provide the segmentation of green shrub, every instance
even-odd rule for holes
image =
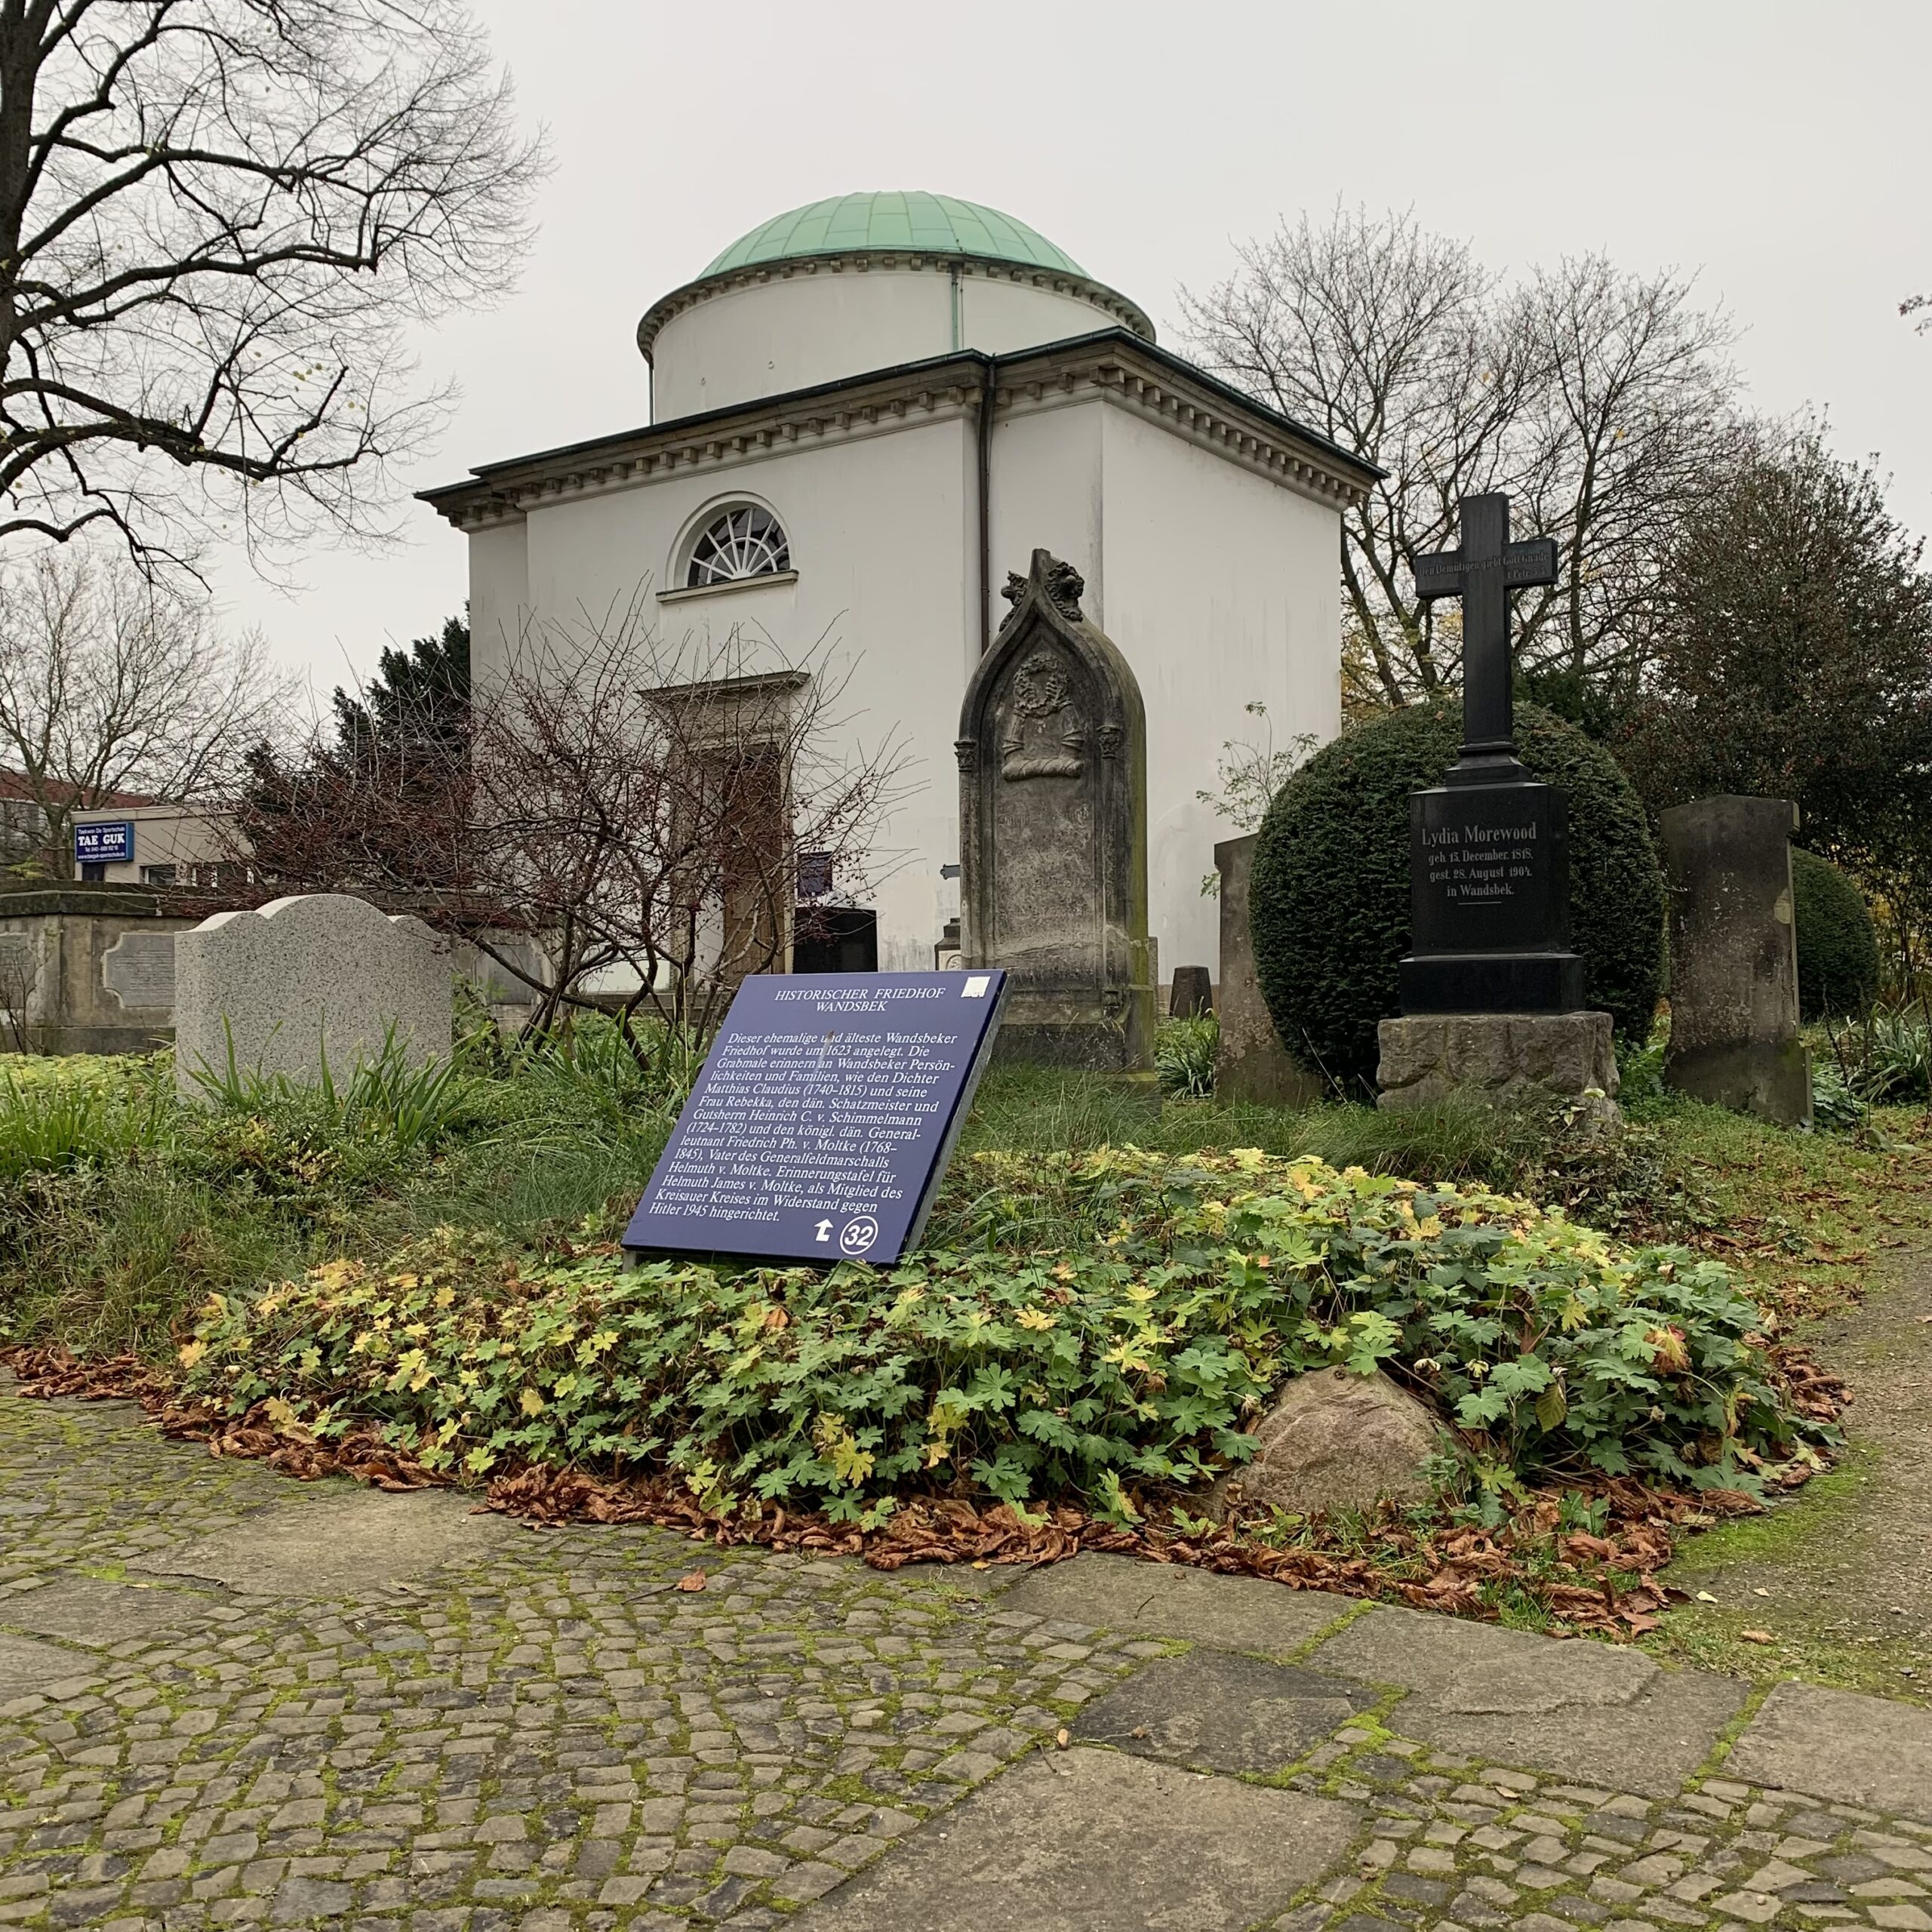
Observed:
[[[1281,789],[1261,828],[1251,890],[1254,939],[1260,986],[1281,1040],[1303,1063],[1343,1085],[1374,1083],[1378,1021],[1398,1012],[1398,963],[1411,945],[1409,793],[1439,783],[1460,752],[1460,707],[1447,700],[1391,712],[1329,743]],[[1519,755],[1535,777],[1563,786],[1568,800],[1571,941],[1584,959],[1588,1002],[1611,1014],[1620,1036],[1641,1043],[1648,1036],[1660,988],[1664,910],[1663,884],[1641,804],[1610,753],[1553,715],[1525,704],[1516,713]]]
[[[1746,1489],[1820,1433],[1782,1398],[1755,1335],[1761,1317],[1724,1267],[1672,1250],[1630,1251],[1518,1198],[1404,1183],[1247,1151],[1177,1160],[1122,1149],[1084,1156],[986,1155],[973,1161],[977,1244],[971,1251],[926,1252],[888,1272],[653,1263],[625,1273],[609,1250],[550,1259],[499,1239],[445,1231],[379,1266],[339,1260],[266,1292],[212,1300],[180,1357],[190,1389],[239,1414],[261,1404],[278,1426],[328,1438],[370,1419],[429,1463],[475,1476],[520,1460],[673,1471],[713,1508],[751,1497],[875,1521],[898,1491],[962,1486],[1016,1503],[1069,1494],[1116,1520],[1134,1515],[1132,1484],[1189,1484],[1253,1453],[1247,1425],[1285,1377],[1317,1366],[1390,1367],[1494,1457],[1527,1474],[1584,1468]],[[1062,1231],[1055,1246],[1035,1244],[1042,1223]]]
[[[1807,1022],[1843,1017],[1864,1011],[1878,994],[1881,964],[1873,921],[1863,895],[1849,875],[1826,860],[1801,848],[1793,847],[1791,855],[1801,1014]]]

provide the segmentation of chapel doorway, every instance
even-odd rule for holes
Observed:
[[[802,906],[798,909],[792,952],[792,971],[795,973],[876,973],[878,958],[877,914],[873,909]]]

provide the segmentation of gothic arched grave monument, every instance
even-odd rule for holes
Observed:
[[[957,748],[961,778],[961,946],[964,964],[1005,968],[1011,984],[999,1041],[1001,1057],[1115,1072],[1143,1072],[1151,1068],[1155,1010],[1149,943],[1145,720],[1139,685],[1121,654],[1081,611],[1082,579],[1071,566],[1036,549],[1028,577],[1010,576],[1004,592],[1014,607],[977,669],[965,694]]]

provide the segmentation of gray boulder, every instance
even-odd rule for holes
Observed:
[[[1444,1428],[1433,1412],[1380,1372],[1366,1377],[1338,1368],[1309,1372],[1291,1382],[1254,1431],[1259,1447],[1251,1463],[1218,1478],[1208,1492],[1208,1513],[1225,1517],[1236,1504],[1307,1515],[1326,1508],[1363,1509],[1382,1499],[1420,1500],[1431,1491],[1424,1466],[1444,1447]]]

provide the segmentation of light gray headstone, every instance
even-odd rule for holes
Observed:
[[[126,1008],[155,1012],[171,1010],[175,1001],[175,932],[130,932],[123,934],[102,956],[102,977],[104,986]]]
[[[1005,968],[1013,981],[998,1042],[1002,1055],[1134,1073],[1151,1067],[1154,1025],[1153,958],[1149,940],[1145,719],[1141,693],[1124,657],[1081,610],[1083,580],[1070,566],[1037,549],[1029,577],[1011,577],[1005,593],[1015,606],[968,683],[956,749],[961,771],[962,963]]]
[[[448,1057],[452,1044],[452,974],[448,946],[414,917],[386,915],[370,903],[347,895],[321,894],[281,899],[254,911],[218,913],[177,938],[175,957],[177,1078],[183,1097],[204,1097],[196,1071],[226,1072],[231,1039],[236,1069],[314,1084],[325,1059],[332,1077],[346,1082],[358,1063],[374,1062],[390,1034],[412,1063]]]
[[[1670,808],[1660,814],[1661,843],[1669,888],[1671,1033],[1663,1074],[1667,1082],[1697,1098],[1791,1125],[1810,1120],[1810,1063],[1800,1034],[1795,917],[1789,844],[1798,816],[1791,800],[1724,795]]]

